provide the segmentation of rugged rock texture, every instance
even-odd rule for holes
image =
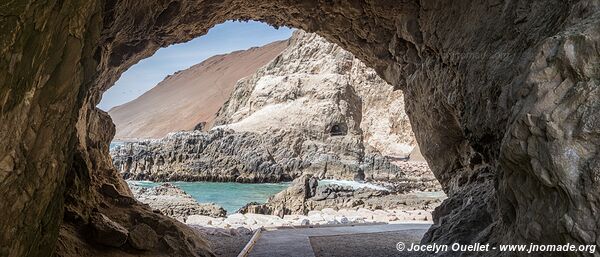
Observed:
[[[185,41],[206,33],[209,28],[228,19],[258,19],[277,25],[290,25],[319,34],[353,53],[395,87],[404,91],[408,116],[424,156],[449,196],[445,206],[436,213],[436,224],[424,242],[486,242],[490,243],[599,244],[598,168],[600,135],[597,130],[599,70],[600,6],[597,0],[493,1],[380,1],[376,0],[336,1],[315,0],[299,1],[184,0],[178,1],[38,1],[5,1],[0,12],[0,158],[0,256],[46,256],[55,249],[60,257],[77,248],[79,256],[127,255],[114,252],[119,250],[93,247],[89,240],[64,235],[77,223],[62,216],[66,209],[79,210],[84,221],[88,221],[92,208],[99,207],[106,216],[112,211],[125,217],[136,214],[165,222],[150,222],[163,227],[165,245],[189,250],[180,254],[186,256],[209,254],[196,236],[179,241],[174,235],[183,236],[190,230],[160,215],[152,214],[136,204],[119,207],[100,194],[98,179],[120,181],[114,170],[97,164],[109,159],[107,146],[112,135],[96,128],[108,127],[109,119],[94,118],[100,94],[113,84],[123,71],[162,46]],[[136,219],[123,219],[117,221],[126,228]],[[174,253],[165,247],[151,255]]]
[[[443,194],[436,196],[425,195],[417,193],[380,190],[369,188],[363,188],[355,189],[351,187],[332,184],[319,186],[318,180],[310,174],[306,174],[294,180],[292,184],[283,191],[269,198],[266,204],[250,203],[240,209],[239,213],[252,213],[282,216],[291,214],[300,215],[307,215],[309,211],[318,210],[322,210],[328,208],[340,209],[347,208],[352,209],[363,208],[373,210],[384,209],[389,210],[393,209],[400,210],[424,210],[429,211],[438,206],[445,197]]]
[[[129,231],[118,223],[111,220],[103,214],[99,213],[96,213],[91,216],[90,222],[92,226],[92,232],[94,240],[99,243],[108,246],[115,247],[119,247],[123,245],[126,241],[129,235]]]
[[[153,88],[131,102],[113,108],[108,112],[116,126],[116,132],[115,139],[125,140],[140,138],[160,138],[173,131],[197,129],[199,124],[205,124],[200,126],[210,128],[219,109],[228,98],[233,90],[236,81],[251,74],[280,54],[287,45],[288,41],[279,41],[263,46],[212,57],[198,64],[169,76]]]
[[[135,198],[143,203],[147,204],[152,208],[159,211],[163,214],[167,215],[180,221],[185,222],[187,217],[191,215],[201,215],[213,217],[225,217],[227,213],[225,209],[213,203],[199,203],[191,196],[181,189],[169,183],[165,183],[159,186],[151,188],[144,188],[129,184]]]
[[[114,126],[108,122],[109,115],[101,111],[93,111],[84,117],[93,121],[87,129],[87,141],[83,141],[87,151],[81,151],[84,155],[76,155],[66,183],[65,200],[65,207],[56,250],[56,256],[137,256],[141,254],[156,255],[193,256],[209,256],[213,254],[207,249],[207,244],[197,236],[194,230],[175,220],[153,211],[149,206],[136,201],[126,183],[120,179],[112,165],[108,152],[108,141],[114,134]],[[131,233],[137,227],[145,224],[157,235],[156,242],[150,249],[148,244],[140,252],[140,245],[133,241],[125,243]],[[111,247],[107,248],[97,248],[97,244]],[[152,235],[147,235],[146,240],[152,241]]]
[[[151,180],[192,180],[255,182],[269,182],[288,181],[304,173],[316,174],[321,178],[383,180],[391,182],[428,181],[435,187],[434,177],[425,163],[401,162],[396,166],[381,155],[382,152],[393,156],[407,156],[414,146],[414,139],[404,111],[402,93],[392,91],[392,87],[386,83],[350,53],[314,34],[296,31],[290,40],[289,46],[271,62],[250,76],[239,81],[225,106],[220,109],[216,122],[218,126],[208,133],[192,132],[171,134],[163,139],[129,143],[112,151],[115,166],[128,178]],[[418,184],[407,187],[423,187]]]
[[[369,154],[364,157],[350,150],[362,150],[360,141],[350,145],[338,145],[344,138],[333,138],[326,143],[307,139],[301,132],[279,130],[268,133],[237,132],[220,128],[207,132],[196,131],[171,133],[159,140],[145,140],[126,143],[111,150],[114,165],[123,175],[124,179],[162,181],[206,181],[254,183],[290,181],[304,174],[314,174],[321,179],[343,179],[347,180],[360,179],[371,181],[388,182],[401,191],[437,189],[440,185],[433,176],[426,163],[400,161],[393,165],[389,159],[377,154]]]
[[[252,75],[237,82],[236,86],[230,98],[219,112],[215,123],[234,130],[269,134],[280,130],[302,134],[297,140],[302,140],[304,145],[311,144],[310,140],[317,142],[302,148],[324,148],[322,152],[332,151],[336,152],[345,151],[356,152],[347,158],[361,158],[365,151],[394,156],[406,157],[416,144],[409,122],[404,110],[404,103],[401,91],[393,91],[393,87],[381,79],[373,69],[367,67],[351,53],[315,34],[297,30],[292,36],[288,47],[272,61]],[[343,149],[330,149],[332,144],[341,144]]]
[[[129,234],[128,241],[132,247],[136,249],[143,250],[149,250],[155,247],[158,242],[158,236],[154,230],[149,226],[145,224],[141,223],[134,226]]]

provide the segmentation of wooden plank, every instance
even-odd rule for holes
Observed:
[[[247,257],[256,243],[260,237],[262,232],[262,228],[259,228],[254,234],[250,240],[246,245],[242,251],[238,254],[238,257]]]

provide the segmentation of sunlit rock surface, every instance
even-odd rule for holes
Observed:
[[[413,189],[433,189],[440,188],[426,164],[394,160],[401,158],[407,159],[414,147],[415,141],[406,115],[401,92],[395,91],[371,69],[367,67],[350,53],[314,34],[296,30],[285,49],[270,62],[250,76],[238,81],[231,96],[218,113],[215,127],[209,132],[194,131],[172,133],[161,139],[125,143],[112,151],[115,166],[127,179],[165,181],[181,180],[188,181],[199,181],[274,182],[289,181],[305,173],[314,174],[320,178],[373,180],[404,183],[402,191],[409,191]]]
[[[204,61],[189,68],[168,76],[153,88],[134,100],[113,108],[108,111],[116,127],[115,140],[127,140],[145,138],[160,138],[173,131],[200,129],[204,127],[210,128],[214,121],[216,114],[233,90],[236,83],[239,79],[251,75],[282,52],[289,43],[285,40],[271,43],[261,47],[256,47],[241,51],[237,51],[227,54],[213,56]]]

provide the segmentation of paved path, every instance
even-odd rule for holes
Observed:
[[[265,231],[252,250],[249,257],[275,257],[279,256],[294,257],[315,257],[309,238],[312,236],[321,236],[344,235],[366,233],[372,233],[396,231],[422,229],[428,229],[431,224],[383,224],[379,225],[364,225],[348,226],[328,227],[314,228],[282,229],[271,231]]]

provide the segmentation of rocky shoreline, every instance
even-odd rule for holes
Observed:
[[[313,174],[320,179],[361,180],[392,184],[400,191],[425,190],[432,188],[439,188],[439,184],[425,162],[395,161],[375,153],[350,158],[342,152],[335,153],[325,149],[311,147],[301,150],[296,150],[302,143],[297,140],[303,136],[291,131],[282,131],[266,134],[250,132],[238,132],[228,129],[216,129],[208,132],[196,131],[170,133],[165,138],[127,142],[115,147],[111,151],[114,166],[119,170],[125,179],[162,182],[171,181],[201,181],[220,182],[265,183],[287,182],[299,177],[303,174]]]
[[[441,203],[445,196],[432,193],[428,194],[420,194],[416,192],[400,194],[386,190],[367,188],[355,188],[333,184],[319,186],[316,178],[309,175],[304,175],[292,183],[288,188],[268,199],[266,204],[251,203],[245,206],[235,213],[227,215],[226,211],[213,203],[199,203],[184,191],[169,183],[165,183],[159,186],[151,188],[141,188],[130,183],[134,196],[140,201],[148,205],[153,209],[185,223],[206,234],[213,235],[246,235],[259,228],[288,227],[315,225],[331,225],[375,223],[432,222],[431,211]]]
[[[307,215],[312,211],[321,210],[329,208],[338,209],[354,209],[385,210],[415,210],[432,211],[445,198],[445,194],[433,195],[419,195],[415,192],[394,191],[387,189],[382,189],[365,187],[361,188],[354,188],[350,186],[343,186],[336,184],[331,184],[319,185],[319,181],[316,177],[309,174],[305,174],[291,183],[289,187],[268,199],[267,203],[263,204],[250,203],[239,210],[240,213],[250,213],[272,215],[283,217],[286,215]],[[434,187],[428,191],[435,191]]]
[[[215,231],[219,231],[218,229],[233,229],[239,234],[245,234],[246,229],[253,230],[261,228],[293,227],[315,225],[315,226],[332,225],[345,225],[356,224],[379,223],[397,224],[404,223],[432,223],[432,218],[431,211],[423,210],[401,210],[397,209],[389,210],[371,210],[363,208],[351,209],[342,209],[336,210],[332,208],[326,208],[321,210],[309,211],[307,215],[285,215],[281,217],[274,215],[269,215],[249,213],[244,214],[240,213],[231,214],[226,217],[215,218],[201,215],[192,215],[187,218],[186,224],[204,230],[216,229]]]
[[[130,188],[136,199],[148,205],[154,210],[185,223],[188,216],[193,215],[202,215],[210,217],[225,217],[227,213],[225,209],[213,203],[199,203],[191,196],[179,188],[169,183],[165,183],[157,187],[147,188],[136,186],[131,183],[128,183]]]

